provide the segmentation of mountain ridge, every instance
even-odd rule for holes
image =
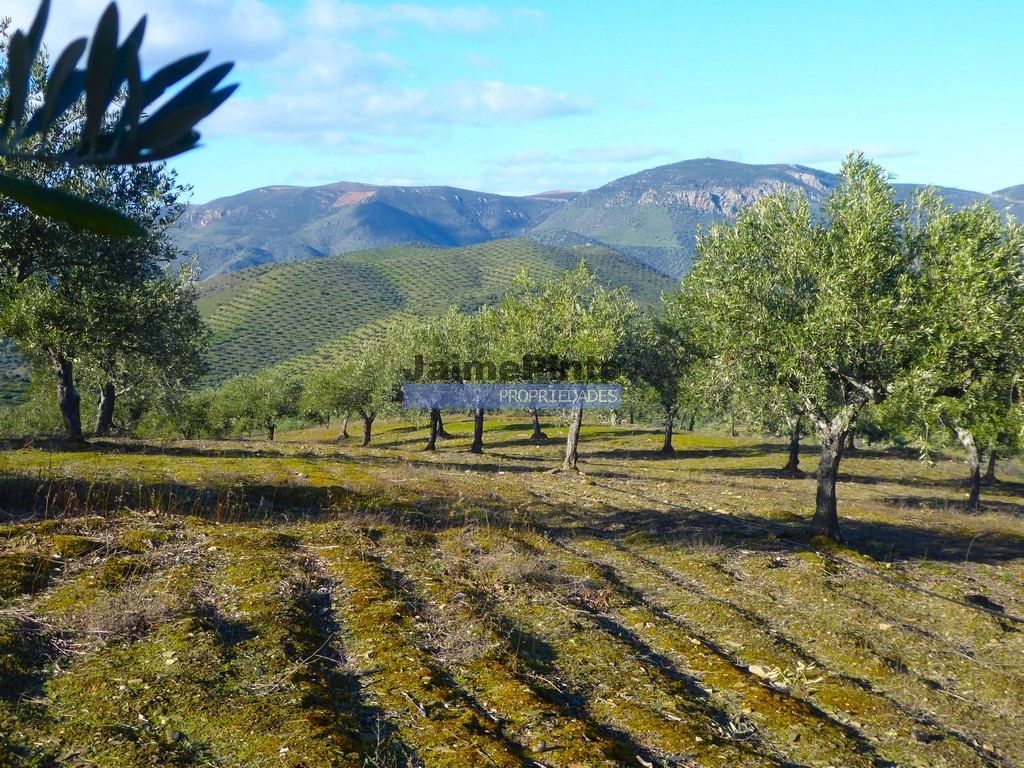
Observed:
[[[259,264],[297,261],[414,242],[445,247],[462,247],[495,240],[525,237],[553,247],[596,245],[613,248],[675,279],[686,273],[694,253],[696,228],[733,217],[741,208],[788,185],[803,192],[814,206],[820,205],[839,181],[834,173],[792,164],[757,165],[700,157],[651,168],[613,180],[595,189],[583,191],[553,190],[525,196],[510,196],[445,186],[387,186],[345,181],[312,187],[277,185],[250,190],[188,208],[172,234],[179,248],[198,253],[204,279]],[[1024,184],[986,193],[937,186],[937,190],[957,208],[984,199],[1003,214],[1024,218]],[[896,183],[901,198],[920,185]]]

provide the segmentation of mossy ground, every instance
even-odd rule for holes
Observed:
[[[964,465],[946,459],[930,467],[897,452],[860,450],[843,459],[839,507],[847,543],[826,547],[841,563],[802,547],[814,493],[813,478],[784,476],[785,445],[761,438],[680,433],[675,457],[663,458],[656,430],[590,425],[583,433],[581,475],[553,474],[561,444],[530,445],[525,423],[490,424],[483,457],[468,453],[470,422],[449,420],[454,438],[425,454],[422,428],[386,424],[369,450],[338,440],[333,428],[289,433],[277,441],[98,441],[81,451],[54,444],[7,446],[0,461],[0,766],[614,766],[619,765],[1008,766],[1024,764],[1024,627],[1007,619],[899,587],[877,575],[1024,616],[1024,483],[1013,465],[986,494],[981,514],[965,514]],[[813,448],[802,459],[813,469]]]

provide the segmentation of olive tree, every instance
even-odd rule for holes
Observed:
[[[996,454],[1009,455],[1019,449],[1024,421],[1021,405],[1020,381],[1024,371],[1024,228],[1014,222],[1004,223],[998,213],[983,203],[958,211],[936,205],[937,213],[921,223],[921,239],[930,253],[923,274],[929,285],[926,329],[930,342],[925,358],[903,388],[901,410],[912,413],[914,423],[929,427],[940,426],[949,430],[965,449],[970,473],[969,509],[979,509],[983,464],[988,457],[992,477]],[[919,443],[927,451],[929,440],[919,433]]]
[[[660,314],[638,314],[629,325],[628,334],[621,355],[628,377],[652,387],[664,416],[664,439],[661,452],[667,454],[675,453],[672,443],[674,425],[688,393],[689,376],[695,365],[706,357],[692,314],[692,302],[682,292],[665,300]]]
[[[217,394],[217,411],[232,422],[235,428],[244,431],[260,429],[267,431],[269,441],[274,440],[278,422],[283,418],[297,414],[296,405],[301,395],[301,383],[279,369],[269,369],[253,375],[238,376],[228,380],[220,388]]]
[[[820,440],[816,509],[811,525],[813,534],[841,538],[836,502],[836,482],[846,434],[859,411],[869,404],[883,401],[898,382],[927,361],[928,284],[924,277],[930,255],[921,222],[942,214],[933,200],[920,196],[910,205],[897,201],[896,192],[881,168],[858,155],[850,155],[841,166],[840,183],[826,203],[820,217],[813,216],[807,198],[789,189],[763,199],[741,212],[733,222],[713,226],[698,235],[698,260],[691,281],[712,324],[719,348],[799,399]]]

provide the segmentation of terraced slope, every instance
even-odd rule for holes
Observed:
[[[1007,768],[1024,762],[1024,632],[1008,619],[898,587],[912,583],[957,600],[979,595],[1009,614],[1024,614],[1024,488],[1019,477],[989,492],[983,516],[957,513],[963,467],[947,460],[929,468],[909,458],[864,450],[848,458],[841,512],[850,545],[829,550],[839,562],[798,546],[813,502],[813,481],[779,474],[785,446],[756,440],[681,434],[676,458],[657,457],[657,432],[586,426],[582,448],[586,478],[544,473],[557,463],[559,445],[531,446],[527,424],[490,424],[487,456],[467,454],[469,423],[450,421],[458,436],[433,457],[421,452],[424,433],[394,424],[371,450],[338,446],[333,432],[311,431],[276,442],[107,442],[77,453],[28,447],[9,451],[2,486],[8,497],[0,532],[0,750],[10,765],[143,766],[537,767],[612,766],[939,766]]]
[[[605,285],[629,287],[639,301],[650,304],[659,301],[662,292],[674,290],[678,283],[620,254],[604,248],[554,249],[531,241],[511,239],[455,249],[420,246],[403,246],[345,254],[284,265],[257,267],[228,274],[203,283],[199,306],[214,332],[211,347],[211,382],[281,364],[289,370],[300,370],[335,359],[367,339],[387,321],[403,315],[428,315],[456,305],[468,310],[500,300],[518,271],[525,268],[537,279],[548,279],[585,258]]]

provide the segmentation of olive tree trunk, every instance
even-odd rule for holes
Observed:
[[[424,449],[426,451],[436,451],[436,443],[441,427],[441,418],[440,409],[436,408],[430,409],[429,433],[428,442]]]
[[[578,447],[583,411],[581,407],[572,408],[570,419],[564,460],[562,466],[562,471],[578,471],[577,465],[578,459]]]
[[[821,445],[821,452],[817,476],[816,510],[811,525],[811,533],[815,536],[826,536],[836,541],[842,541],[841,537],[837,509],[836,483],[845,440],[852,414],[845,411],[830,420],[822,418],[814,419]]]
[[[782,471],[797,475],[799,471],[799,456],[801,436],[802,422],[802,418],[798,416],[794,419],[790,419],[790,431],[789,454],[788,461]]]
[[[371,443],[371,436],[372,426],[375,416],[363,414],[362,416],[363,424],[363,437],[362,446],[367,448]]]
[[[470,448],[470,452],[482,455],[483,451],[484,408],[474,408],[474,426],[473,441]]]
[[[548,438],[547,434],[542,431],[540,425],[538,408],[531,408],[530,411],[533,423],[533,433],[530,438],[531,442],[545,442]]]
[[[75,387],[74,382],[73,362],[58,353],[53,353],[53,360],[57,383],[58,404],[61,412],[66,434],[69,440],[78,441],[85,441],[82,428],[80,402],[81,398]]]
[[[674,421],[676,417],[676,411],[673,409],[666,409],[666,416],[664,426],[664,441],[660,452],[664,454],[671,455],[676,452],[672,444]]]
[[[268,436],[268,440],[272,442],[274,440],[276,429],[276,423],[270,423],[265,426],[267,426]]]
[[[443,438],[445,439],[453,437],[449,432],[447,432],[444,426],[440,410],[438,408],[436,417],[437,425],[437,437]]]
[[[350,413],[345,413],[343,421],[341,435],[339,439],[343,439],[345,440],[349,439],[348,426],[350,418]]]
[[[112,431],[116,392],[113,382],[107,382],[100,388],[100,393],[95,431],[96,437],[104,437],[109,435]]]
[[[970,492],[967,504],[968,510],[975,512],[979,511],[980,507],[981,479],[982,452],[978,447],[976,441],[971,431],[957,427],[955,431],[958,438],[967,453],[967,461],[970,472]]]
[[[695,421],[696,417],[695,412],[692,412],[688,422],[687,431],[693,432],[695,427]]]
[[[986,484],[991,485],[997,482],[996,472],[997,452],[993,449],[989,453],[988,466],[984,479]]]

